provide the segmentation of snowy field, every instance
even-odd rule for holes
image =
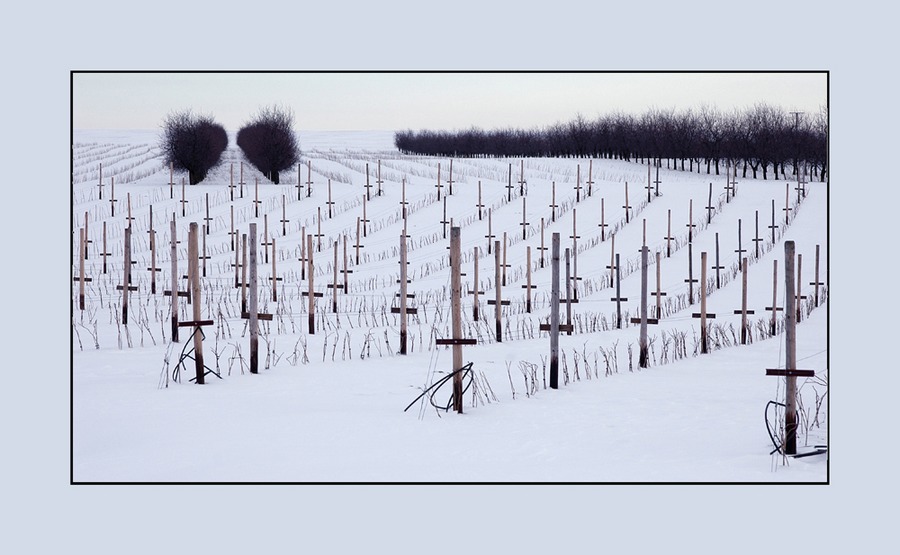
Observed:
[[[788,460],[774,453],[764,414],[768,401],[784,401],[784,378],[766,377],[766,369],[785,367],[783,312],[777,312],[775,336],[770,333],[774,264],[777,260],[776,305],[784,306],[784,241],[794,241],[802,258],[797,367],[816,371],[816,378],[798,380],[802,405],[798,442],[801,452],[828,443],[827,185],[811,181],[799,198],[795,181],[738,178],[734,197],[726,192],[726,176],[666,169],[652,170],[649,202],[647,165],[596,159],[454,159],[450,196],[450,159],[400,155],[393,147],[393,132],[300,133],[302,164],[274,185],[245,163],[234,141],[203,183],[181,189],[183,174],[171,175],[159,155],[157,131],[74,131],[72,276],[79,276],[79,228],[88,226],[85,309],[78,307],[78,281],[72,283],[73,482],[439,482],[712,483],[828,482],[827,454]],[[180,343],[170,342],[170,221],[175,216],[179,274],[186,271],[188,225],[209,225],[201,300],[202,318],[216,322],[204,329],[204,362],[222,378],[209,374],[203,387],[191,383],[194,362],[175,372],[189,330],[182,327]],[[464,399],[464,414],[439,411],[423,400],[403,411],[425,389],[452,370],[451,349],[434,345],[435,338],[450,338],[449,228],[445,215],[461,228],[464,335],[479,342],[464,348],[464,362],[473,362],[474,380]],[[275,316],[261,325],[259,375],[248,373],[249,335],[241,311],[241,288],[236,289],[231,216],[239,238],[254,223],[276,241],[275,255],[258,255],[260,311]],[[538,327],[548,321],[550,289],[549,248],[553,232],[560,235],[562,247],[577,250],[577,303],[571,305],[574,334],[560,336],[560,390],[548,389],[550,337]],[[650,328],[650,366],[638,368],[638,325],[641,280],[639,248],[646,242],[650,252],[649,290],[657,290],[655,253],[660,252],[661,320]],[[403,181],[406,186],[410,305],[419,311],[409,319],[409,355],[399,356],[398,279]],[[488,221],[495,240],[507,240],[502,343],[494,335],[495,257],[488,253]],[[307,277],[301,265],[301,238],[320,231],[315,240],[316,331],[308,334]],[[132,285],[128,326],[121,323],[124,244],[129,198],[132,220]],[[710,353],[699,353],[701,253],[707,253]],[[748,257],[748,344],[741,346],[741,256]],[[338,244],[338,283],[343,281],[344,238],[348,245],[348,290],[338,292],[337,314],[332,311],[334,244]],[[615,253],[620,257],[622,328],[616,329],[616,284],[609,267]],[[151,293],[150,225],[156,231],[156,294]],[[527,248],[531,247],[532,312],[526,310]],[[367,222],[356,262],[357,223],[365,206]],[[272,263],[263,256],[275,256],[278,300],[272,300]],[[191,320],[193,306],[181,301],[180,320]],[[103,272],[102,229],[106,225],[107,272]],[[820,268],[818,298],[813,284],[817,251]],[[476,286],[481,318],[472,316]],[[547,252],[541,265],[541,219]],[[484,208],[479,215],[478,183]]]

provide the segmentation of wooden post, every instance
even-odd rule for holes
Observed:
[[[513,187],[511,179],[511,163],[509,163],[508,176],[508,183],[507,187],[508,193],[508,202],[511,202],[512,191]]]
[[[137,286],[131,286],[131,226],[125,227],[124,238],[124,266],[123,285],[116,287],[122,291],[122,315],[123,325],[128,325],[128,300],[130,291],[137,290]]]
[[[461,290],[460,263],[461,256],[460,227],[452,227],[450,240],[451,276],[451,301],[452,323],[452,340],[457,341],[462,339]],[[462,400],[463,389],[462,384],[462,374],[458,372],[454,375],[453,384],[453,400],[454,410],[459,413],[463,413]],[[463,367],[462,356],[462,344],[457,343],[452,346],[453,372]]]
[[[382,191],[382,187],[383,181],[381,178],[381,161],[380,158],[377,162],[377,176],[376,183],[378,186],[378,190],[377,192],[378,196],[382,196],[383,192]],[[452,158],[451,160],[450,173],[451,175],[450,194],[452,194]]]
[[[776,230],[779,226],[775,225],[775,201],[776,200],[772,199],[771,219],[772,225],[768,226],[772,231],[772,242],[774,246],[776,239]]]
[[[551,222],[556,222],[556,208],[558,207],[556,203],[556,189],[555,182],[556,181],[552,182],[551,197],[551,203],[549,206],[551,209]]]
[[[272,299],[273,303],[277,303],[277,281],[279,281],[283,278],[278,278],[276,272],[276,240],[273,235],[271,242],[272,254],[272,274],[271,278],[272,284]]]
[[[307,192],[307,198],[311,197],[312,189],[312,185],[313,183],[311,179],[311,161],[308,159],[307,164],[308,175],[306,184]],[[368,179],[368,165],[367,167],[367,181]]]
[[[650,203],[651,201],[651,195],[653,188],[651,178],[651,166],[648,160],[648,164],[647,171],[648,169],[646,191],[647,189],[647,202]]]
[[[286,217],[286,195],[282,195],[282,221],[281,219],[282,227],[282,232],[283,237],[286,236],[286,223],[290,222]],[[330,206],[329,209],[330,211]]]
[[[616,297],[611,299],[611,300],[616,302],[616,312],[617,316],[616,321],[616,328],[621,330],[622,325],[621,303],[629,299],[621,297],[621,287],[620,264],[620,257],[618,253],[615,256]]]
[[[672,235],[671,226],[672,218],[671,209],[668,209],[668,221],[667,234],[664,238],[666,241],[666,253],[667,251],[666,257],[669,258],[671,257],[671,242],[674,238]]]
[[[191,295],[193,299],[193,318],[194,330],[193,337],[196,383],[200,385],[204,384],[204,368],[202,342],[202,334],[199,327],[201,320],[201,301],[200,278],[198,267],[198,225],[195,221],[189,224],[189,237],[188,252]]]
[[[707,253],[705,251],[701,253],[701,268],[700,291],[700,313],[693,313],[692,317],[701,319],[701,353],[704,354],[708,353],[708,337],[706,320],[715,318],[716,314],[706,312],[706,299],[707,295],[706,282]]]
[[[630,213],[631,207],[629,203],[628,188],[628,183],[626,180],[625,185],[625,204],[623,207],[625,210],[625,215],[626,223],[630,223]]]
[[[338,242],[334,241],[333,246],[334,244],[333,276],[333,280],[331,286],[332,290],[332,312],[336,314],[338,312],[337,305],[337,290],[343,286],[338,283]]]
[[[405,234],[401,234],[400,241],[400,291],[399,296],[400,302],[400,306],[398,311],[400,315],[400,355],[407,355],[407,301],[408,297],[407,292],[407,245]]]
[[[114,178],[112,175],[110,178],[111,193],[110,194],[110,200],[109,200],[111,208],[111,217],[115,217],[115,204],[117,201],[114,194]]]
[[[785,195],[785,208],[783,209],[785,213],[785,226],[789,225],[789,218],[791,209],[789,203],[789,184],[786,184]]]
[[[126,196],[126,201],[127,213],[126,222],[128,227],[132,227],[131,226],[135,218],[132,215],[130,196],[130,192],[128,192]]]
[[[302,164],[298,163],[297,172],[297,200],[300,201],[301,199],[301,194],[303,186],[302,183],[302,175],[301,177]]]
[[[551,286],[550,321],[550,385],[551,389],[558,389],[558,352],[559,330],[559,275],[560,253],[560,240],[559,233],[552,233],[551,258]]]
[[[151,217],[150,243],[151,259],[151,267],[147,269],[151,272],[151,294],[156,294],[156,273],[162,270],[156,267],[156,247],[155,232],[152,228],[152,215]]]
[[[502,255],[502,285],[505,287],[507,284],[507,269],[509,266],[507,263],[507,234],[504,230],[503,236]]]
[[[255,195],[253,203],[254,205],[255,217],[258,218],[259,216],[259,206],[260,202],[258,198],[258,178],[255,178]]]
[[[794,241],[785,241],[785,289],[788,293],[785,302],[785,325],[786,359],[785,370],[796,370],[796,323],[795,298],[791,293],[795,286],[794,265],[795,245]],[[796,454],[796,433],[797,429],[796,398],[797,393],[796,376],[788,375],[786,379],[785,420],[785,454],[790,455]]]
[[[720,264],[719,234],[717,231],[715,234],[715,264],[713,268],[716,272],[716,289],[719,289],[721,287],[720,274],[720,270],[724,269],[724,266]]]
[[[185,217],[186,215],[186,205],[188,202],[186,199],[186,191],[185,178],[183,177],[181,182],[182,188],[182,197],[180,202],[182,206],[182,216]]]
[[[755,213],[755,235],[753,241],[755,245],[755,259],[759,259],[760,255],[760,243],[762,240],[759,234],[759,213],[758,209]]]
[[[526,235],[527,227],[530,224],[526,220],[526,198],[523,194],[522,199],[522,208],[523,206],[522,215],[522,221],[520,225],[522,226],[522,237],[524,241],[527,237]]]
[[[688,243],[688,278],[684,281],[688,283],[689,301],[690,305],[694,304],[693,288],[693,284],[697,282],[697,280],[693,278],[692,248],[692,243]]]
[[[496,238],[492,233],[492,209],[488,209],[488,233],[485,237],[488,239],[487,244],[488,248],[487,249],[487,254],[491,255],[492,251],[492,239]]]
[[[765,307],[765,310],[771,311],[770,333],[775,336],[776,330],[776,312],[783,309],[783,307],[777,307],[777,259],[773,261],[773,296],[772,305],[769,307]]]
[[[615,279],[616,260],[615,257],[616,256],[615,249],[615,237],[614,234],[611,238],[611,254],[610,263],[607,267],[610,271],[610,287],[612,287],[614,283]]]
[[[641,263],[642,271],[640,313],[639,359],[639,366],[646,369],[649,365],[648,330],[647,306],[648,288],[648,249],[645,244],[641,250]]]
[[[495,299],[493,304],[495,304],[495,332],[497,342],[502,342],[502,335],[501,312],[502,302],[501,298],[502,294],[501,267],[501,254],[499,241],[496,241],[494,250],[495,260]]]
[[[235,249],[235,257],[233,265],[235,273],[235,288],[241,287],[240,286],[239,271],[242,266],[240,262],[240,251]],[[244,248],[246,249],[246,245]]]
[[[79,309],[83,311],[85,307],[85,281],[91,281],[91,279],[85,276],[85,270],[84,257],[79,256],[79,276],[76,278],[79,282]],[[80,236],[79,247],[80,251],[83,251],[85,247],[85,231],[83,228],[79,230],[79,238]]]
[[[406,199],[406,194],[405,177],[403,177],[401,185],[401,196],[402,218],[404,221],[404,229],[406,228],[407,212],[407,207],[408,203]],[[480,218],[480,210],[479,212],[479,220]]]
[[[360,240],[360,225],[361,223],[360,218],[357,218],[356,229],[355,255],[355,265],[359,266],[360,262],[360,254],[359,250],[362,246]]]
[[[174,200],[175,196],[175,162],[169,162],[169,198]]]
[[[208,235],[209,231],[209,223],[213,220],[210,216],[209,207],[209,193],[205,193],[205,207],[206,215],[203,221],[206,222],[204,226],[205,231],[204,232],[205,235]],[[129,216],[130,214],[130,194],[129,196]]]
[[[264,214],[264,229],[263,240],[261,244],[263,248],[264,258],[264,263],[268,264],[268,247],[272,244],[269,240],[268,232],[267,219],[267,214]]]
[[[478,204],[475,206],[478,210],[478,215],[479,221],[482,221],[482,210],[484,207],[482,199],[482,190],[481,179],[478,182]]]
[[[324,236],[322,232],[322,226],[321,207],[317,207],[317,232],[316,236],[317,240],[317,252],[322,252],[322,240]]]
[[[343,277],[343,287],[342,289],[345,294],[349,294],[348,274],[353,272],[349,268],[348,264],[347,243],[348,238],[346,234],[343,234],[343,271],[342,269]]]
[[[85,211],[84,218],[84,243],[82,244],[80,249],[81,255],[86,261],[89,257],[88,254],[88,244],[93,242],[89,240],[88,229],[88,213],[89,212]],[[150,225],[152,231],[152,204],[151,207],[151,221]]]
[[[706,207],[707,211],[707,225],[711,224],[712,213],[714,209],[712,202],[713,185],[711,182],[709,185],[708,206]]]
[[[541,258],[540,263],[542,269],[544,266],[544,252],[548,249],[544,245],[544,218],[541,218],[541,246],[537,248],[541,253]]]
[[[443,239],[447,239],[447,226],[450,222],[447,218],[447,199],[446,195],[443,199],[443,219],[438,223],[442,223],[442,229]]]
[[[801,273],[802,265],[802,254],[797,253],[797,262],[796,266],[797,268],[796,291],[796,321],[799,322],[802,320],[802,309],[800,301],[808,298],[804,295],[801,295],[802,283]]]
[[[754,310],[747,310],[748,298],[747,288],[748,284],[748,258],[744,257],[742,261],[742,306],[740,310],[735,310],[734,314],[741,314],[742,318],[741,323],[741,345],[746,344],[749,328],[747,320],[747,314],[754,314]]]
[[[242,296],[241,313],[249,312],[247,304],[248,271],[248,237],[246,233],[242,234],[241,261],[241,292]]]
[[[437,176],[437,183],[435,186],[437,190],[437,199],[440,203],[441,199],[441,187],[442,187],[440,178],[441,168],[440,163],[438,163]]]
[[[815,281],[809,283],[815,287],[814,298],[814,306],[818,308],[820,299],[819,288],[820,286],[824,286],[824,282],[820,282],[820,245],[816,244],[815,267]]]
[[[599,226],[601,229],[601,240],[603,243],[606,239],[606,229],[607,225],[605,221],[605,199],[601,198],[601,219]]]
[[[658,250],[656,253],[656,292],[650,293],[656,297],[656,317],[657,321],[662,318],[661,307],[661,297],[666,295],[666,293],[661,291],[661,254]]]
[[[532,275],[531,252],[531,246],[526,246],[526,284],[521,287],[526,288],[526,313],[532,313],[532,298],[531,291],[534,286],[532,284]]]
[[[689,221],[687,225],[689,233],[688,236],[688,242],[692,244],[693,233],[693,229],[697,225],[693,224],[692,209],[693,200],[691,199],[689,203]]]
[[[322,297],[323,293],[314,291],[314,269],[312,235],[307,235],[308,267],[308,292],[303,292],[303,296],[308,296],[309,301],[308,308],[308,327],[310,336],[315,334],[315,297]]]
[[[363,214],[361,222],[363,225],[362,231],[363,233],[363,237],[367,237],[367,225],[369,221],[367,217],[367,199],[364,195],[363,200]]]
[[[580,163],[576,167],[576,184],[575,188],[576,194],[576,203],[580,202],[580,192],[582,188],[580,182]],[[627,205],[627,199],[626,202]]]
[[[573,297],[571,297],[576,303],[578,298],[577,282],[579,279],[577,265],[577,241],[580,237],[577,233],[576,209],[574,207],[572,211],[573,215],[573,235],[569,237],[572,239],[572,275],[571,279],[572,281],[571,285]]]
[[[327,191],[328,199],[326,203],[328,207],[328,216],[330,220],[333,216],[332,208],[335,204],[332,198],[332,185],[330,177],[328,180]]]
[[[234,251],[235,249],[236,238],[236,233],[234,227],[234,207],[233,203],[230,207],[230,230],[229,234],[231,242],[231,250]]]
[[[177,253],[177,244],[175,216],[173,212],[173,216],[170,224],[171,246],[170,244],[171,252],[170,256],[171,260],[172,283],[170,292],[172,300],[171,306],[172,310],[171,315],[171,324],[172,342],[179,342],[178,327],[178,298],[180,295],[178,291]]]
[[[474,279],[473,277],[474,287],[472,292],[473,296],[473,320],[477,322],[480,318],[479,309],[479,294],[484,293],[478,290],[480,286],[479,279],[479,250],[477,246],[473,246]]]
[[[99,200],[103,200],[102,192],[103,188],[102,175],[102,161],[99,165],[99,178],[98,187],[100,192],[99,193]]]
[[[565,299],[566,305],[566,325],[569,329],[567,331],[567,335],[572,335],[572,305],[573,299],[571,283],[570,264],[570,249],[566,248],[564,253],[565,259],[565,289],[566,295]]]
[[[249,314],[248,314],[250,333],[250,374],[258,374],[258,307],[257,292],[258,282],[257,267],[258,263],[257,258],[257,223],[250,223],[250,229],[249,246],[250,250],[249,255]]]
[[[230,180],[229,185],[230,201],[233,202],[234,200],[234,192],[235,186],[233,176],[234,178],[234,167],[233,162],[230,165]]]
[[[203,277],[206,277],[206,261],[210,258],[206,254],[206,236],[209,232],[209,228],[204,225],[203,228],[203,240],[202,244],[203,246],[202,253],[200,256],[200,261],[203,274]]]
[[[742,220],[738,218],[738,231],[737,235],[738,241],[738,248],[734,252],[738,254],[739,260],[743,254],[746,250],[742,248]]]
[[[520,160],[520,178],[519,182],[520,188],[520,196],[523,196],[525,194],[524,189],[525,182],[524,175],[524,159]]]
[[[585,183],[588,185],[587,194],[589,198],[592,194],[592,186],[594,182],[592,179],[592,158],[589,162],[588,179]]]

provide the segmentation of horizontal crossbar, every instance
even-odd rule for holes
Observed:
[[[790,369],[766,369],[766,376],[777,376],[800,377],[814,377],[816,373],[812,370]]]
[[[257,315],[257,319],[271,321],[273,318],[273,314],[259,313]],[[241,312],[241,319],[249,319],[251,315],[247,312]]]
[[[214,320],[197,320],[199,321],[194,321],[178,322],[178,327],[196,327],[210,325],[214,324]]]
[[[655,318],[647,318],[646,320],[648,324],[658,324],[659,320]],[[630,321],[631,323],[640,324],[641,322],[641,318],[631,318]]]
[[[706,313],[705,316],[706,318],[715,319],[716,315],[713,313]],[[693,313],[692,316],[694,318],[700,318],[704,316],[702,313]]]
[[[477,339],[436,339],[435,344],[439,346],[442,345],[477,345]]]

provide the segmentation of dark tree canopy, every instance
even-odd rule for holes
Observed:
[[[490,131],[472,128],[459,131],[407,130],[395,133],[395,146],[403,153],[463,157],[576,157],[609,158],[631,161],[663,161],[673,168],[701,172],[704,164],[707,173],[719,174],[720,163],[743,164],[745,178],[748,170],[756,177],[784,176],[806,166],[823,181],[826,176],[828,117],[824,106],[818,114],[793,115],[781,108],[761,103],[744,110],[723,113],[709,106],[683,111],[653,109],[639,116],[614,112],[591,121],[578,114],[572,121],[529,130],[507,128]]]
[[[193,114],[189,109],[185,111],[170,113],[162,123],[162,135],[160,144],[166,163],[171,163],[175,169],[188,171],[190,185],[197,184],[205,178],[209,170],[219,163],[223,151],[227,148],[228,138],[225,129],[220,125],[214,122],[211,116]]]
[[[266,107],[261,109],[256,118],[242,127],[237,134],[237,144],[243,151],[249,162],[275,184],[279,184],[279,172],[290,168],[299,161],[299,145],[293,129],[293,114],[290,110],[277,107]]]

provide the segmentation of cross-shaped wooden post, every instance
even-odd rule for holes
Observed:
[[[110,178],[110,184],[111,190],[110,197],[111,217],[115,217],[115,204],[117,201],[114,194],[114,178],[112,175]]]
[[[539,325],[539,331],[548,331],[550,336],[550,389],[558,389],[558,344],[560,331],[570,331],[571,327],[560,324],[559,319],[560,289],[559,276],[560,254],[560,240],[559,233],[555,232],[552,236],[551,265],[551,295],[549,323]]]
[[[668,209],[668,219],[667,234],[664,238],[666,241],[666,257],[669,258],[671,257],[671,241],[675,239],[672,234],[672,230],[671,226],[672,218],[671,209]]]
[[[541,238],[541,244],[538,248],[540,255],[539,260],[539,264],[540,268],[544,268],[544,261],[545,257],[544,254],[547,249],[545,246],[544,236],[545,234],[545,222],[544,218],[541,218],[541,226],[540,230]]]
[[[785,203],[785,207],[783,210],[785,213],[785,218],[784,222],[786,227],[789,223],[789,217],[791,212],[791,208],[789,202],[789,184],[786,184]]]
[[[182,183],[181,181],[182,189],[182,197],[180,202],[182,207],[182,216],[186,218],[186,206],[188,202],[186,198],[186,186],[185,179],[186,178],[182,177]]]
[[[648,248],[646,245],[641,248],[641,292],[640,317],[631,319],[631,323],[636,323],[640,325],[639,346],[639,366],[646,369],[649,365],[649,346],[647,324],[658,324],[658,319],[647,317],[648,278]]]
[[[820,269],[820,245],[816,244],[815,267],[815,281],[809,284],[815,287],[814,300],[814,306],[817,307],[819,306],[819,302],[820,296],[819,291],[819,287],[825,285],[824,282],[821,282],[819,277],[820,275],[819,271]]]
[[[715,319],[716,315],[713,313],[708,313],[706,309],[706,268],[707,254],[705,251],[701,253],[701,268],[700,291],[700,313],[692,313],[692,317],[701,319],[701,353],[704,354],[708,353],[708,337],[706,319]]]
[[[230,229],[229,233],[231,246],[231,250],[234,251],[235,249],[235,245],[237,236],[234,227],[234,208],[233,203],[230,207]]]
[[[282,195],[282,218],[280,221],[282,224],[282,233],[283,237],[286,236],[286,225],[290,220],[286,218],[286,195]]]
[[[564,301],[560,301],[566,303],[566,312],[567,318],[566,325],[568,329],[566,330],[567,334],[571,336],[574,330],[572,318],[572,304],[579,302],[576,296],[572,294],[572,278],[570,270],[570,264],[571,256],[570,249],[566,248],[565,251],[565,284],[566,296]]]
[[[126,196],[126,205],[127,209],[126,224],[130,228],[135,219],[132,215],[130,196],[130,192],[128,192]]]
[[[235,276],[235,288],[241,287],[240,270],[244,265],[240,262],[240,255],[241,251],[239,248],[234,251],[235,253],[234,262],[231,266],[234,268]],[[245,251],[247,247],[245,244],[243,247]],[[238,234],[237,230],[235,233]]]
[[[112,255],[107,250],[107,244],[106,221],[103,221],[102,228],[102,254],[101,252],[102,260],[102,273],[105,274],[107,273],[107,257]]]
[[[260,245],[263,247],[264,259],[264,263],[268,264],[269,261],[268,256],[268,247],[272,244],[269,240],[267,221],[267,214],[264,214],[264,230],[263,239]]]
[[[532,313],[532,289],[536,288],[536,286],[532,284],[532,275],[531,252],[531,246],[526,246],[526,284],[521,286],[526,290],[526,313]]]
[[[338,241],[333,241],[333,253],[334,258],[333,263],[333,280],[331,284],[328,284],[328,288],[332,290],[332,312],[336,314],[338,312],[337,307],[337,295],[338,289],[343,289],[343,284],[338,283]]]
[[[322,293],[316,292],[314,283],[315,273],[315,267],[313,264],[313,240],[312,235],[306,235],[306,249],[309,256],[307,273],[309,276],[308,285],[309,283],[309,291],[304,291],[302,295],[309,298],[309,334],[313,336],[316,332],[316,297],[322,297]]]
[[[601,242],[604,242],[606,239],[606,228],[608,225],[605,221],[605,199],[601,197],[601,213],[600,224],[597,225],[601,228]]]
[[[443,235],[443,239],[447,239],[447,225],[450,223],[447,217],[447,199],[446,195],[443,199],[443,219],[438,223],[442,224]]]
[[[205,193],[205,203],[206,215],[202,220],[207,223],[204,226],[205,232],[204,230],[204,235],[209,235],[209,224],[214,220],[210,217],[209,204],[209,193]]]
[[[692,244],[693,233],[693,229],[697,226],[693,223],[692,210],[693,200],[691,199],[689,203],[689,221],[686,225],[688,228],[688,242]]]
[[[253,217],[259,218],[259,206],[261,203],[258,196],[258,176],[255,180],[255,197],[253,202],[254,206],[254,212],[255,216]]]
[[[760,244],[763,240],[759,234],[759,212],[757,209],[755,212],[755,235],[753,240],[755,247],[755,257],[757,260],[760,256]]]
[[[478,181],[478,203],[475,205],[478,210],[478,216],[480,222],[482,219],[482,210],[485,206],[482,200],[482,190],[481,180]]]
[[[556,191],[555,180],[551,187],[551,203],[549,206],[551,209],[551,222],[556,222],[556,209],[558,206],[556,203]]]
[[[247,299],[248,275],[248,237],[247,233],[241,234],[241,262],[239,265],[241,269],[241,279],[240,277],[242,303],[241,304],[241,313],[248,312]]]
[[[692,249],[692,243],[688,243],[688,278],[684,281],[688,284],[689,300],[689,304],[694,304],[693,288],[693,284],[698,282],[693,276]]]
[[[656,164],[656,168],[654,184],[655,184],[655,189],[654,193],[656,197],[660,196],[659,191],[659,185],[661,182],[659,178],[659,164]]]
[[[179,342],[178,325],[178,297],[187,297],[191,294],[187,291],[178,291],[177,248],[178,241],[177,240],[175,215],[173,212],[170,224],[170,244],[171,252],[170,256],[172,277],[171,275],[171,290],[164,291],[164,296],[172,296],[171,311],[171,324],[172,342]]]
[[[328,208],[328,216],[330,220],[333,216],[333,207],[335,203],[332,199],[332,183],[330,177],[328,180],[327,190],[328,198],[326,204]],[[405,194],[404,199],[405,201]]]
[[[706,207],[707,211],[707,225],[711,224],[712,214],[714,210],[714,206],[712,205],[712,201],[713,185],[711,182],[709,185],[708,202],[708,206]]]
[[[363,215],[361,220],[358,221],[362,223],[363,227],[362,229],[363,237],[367,237],[367,229],[369,222],[367,215],[367,199],[364,195],[362,205],[363,211]]]
[[[797,265],[796,295],[796,321],[799,322],[802,320],[802,310],[800,301],[808,299],[805,295],[801,295],[802,283],[801,273],[802,267],[802,254],[797,253]]]
[[[322,224],[321,207],[317,207],[317,233],[314,235],[317,239],[317,252],[322,252],[322,242],[324,235],[322,232]]]
[[[492,209],[488,209],[488,234],[484,237],[488,240],[487,243],[488,246],[487,251],[487,255],[492,253],[491,245],[492,247],[492,239],[496,238],[492,233]]]
[[[615,280],[615,273],[617,266],[616,260],[615,243],[615,234],[611,238],[611,253],[610,264],[605,268],[610,270],[610,287],[614,286]]]
[[[99,181],[97,187],[98,185],[99,191],[99,200],[103,199],[103,191],[102,170],[102,162],[100,162],[99,165]]]
[[[526,184],[524,177],[524,160],[520,160],[520,178],[518,182],[520,189],[520,196],[523,196],[525,193],[524,188]]]
[[[661,305],[661,297],[666,295],[666,292],[661,291],[661,252],[657,251],[656,254],[656,290],[650,294],[656,297],[656,319],[658,320],[662,318]]]
[[[84,220],[84,230],[85,240],[82,246],[81,253],[82,257],[86,260],[88,259],[88,245],[92,243],[88,235],[88,213],[89,212],[85,211]],[[151,230],[152,228],[152,204],[151,206]]]
[[[738,255],[739,260],[746,251],[742,246],[742,220],[738,218],[738,231],[737,235],[738,241],[738,247],[735,251]]]
[[[400,307],[391,307],[391,313],[395,313],[400,314],[400,355],[407,355],[407,341],[408,329],[407,314],[417,314],[417,309],[408,307],[408,299],[416,297],[407,293],[407,286],[410,281],[407,276],[408,263],[407,256],[407,239],[406,235],[402,233],[400,239],[400,278],[397,280],[400,286],[400,291],[397,295],[400,303]]]
[[[263,314],[258,312],[258,273],[257,268],[258,264],[257,251],[257,223],[250,223],[249,252],[249,309],[247,313],[242,313],[241,318],[249,320],[250,344],[250,374],[258,374],[258,337],[259,331],[258,320],[272,320],[272,314]]]
[[[233,161],[230,165],[230,179],[228,189],[229,187],[230,201],[233,202],[234,200],[234,190],[236,186],[234,182],[234,166]]]
[[[580,192],[582,188],[580,181],[580,164],[576,166],[576,185],[574,189],[576,192],[576,203],[580,202]],[[627,205],[627,199],[626,202]]]
[[[302,190],[303,188],[301,171],[302,173],[302,164],[298,162],[297,173],[297,186],[296,184],[297,192],[297,198],[299,202],[302,197]]]
[[[381,177],[381,162],[380,158],[377,162],[377,176],[376,183],[378,186],[377,196],[382,196],[383,192],[382,184],[384,183]],[[450,194],[452,194],[452,160],[451,158],[450,175],[451,173],[450,190]]]
[[[502,328],[502,305],[510,305],[510,301],[501,299],[504,282],[501,277],[501,262],[500,241],[495,241],[494,247],[495,265],[495,299],[491,299],[487,301],[488,305],[495,305],[495,324],[496,340],[498,343],[503,341]]]
[[[739,314],[742,316],[741,327],[741,345],[746,344],[747,342],[749,328],[747,320],[747,314],[754,314],[754,310],[748,310],[747,307],[748,294],[747,296],[748,274],[748,258],[744,257],[742,261],[742,306],[740,310],[735,310],[733,314]]]
[[[188,253],[189,272],[190,278],[189,287],[192,295],[197,302],[193,302],[193,320],[178,323],[179,327],[193,327],[193,358],[195,362],[195,382],[199,385],[204,384],[205,374],[205,366],[203,361],[202,338],[201,326],[214,325],[213,320],[202,320],[201,316],[200,287],[198,264],[199,251],[198,246],[198,226],[197,222],[191,222],[189,228]]]
[[[272,301],[277,303],[277,281],[282,281],[284,278],[277,277],[276,270],[276,240],[274,235],[271,240],[272,256],[272,276],[269,278],[272,282]]]
[[[124,268],[123,285],[116,286],[117,290],[122,290],[122,323],[127,326],[128,322],[128,304],[129,292],[138,290],[138,286],[131,286],[131,267],[132,263],[131,256],[131,226],[125,227],[124,248]]]
[[[724,266],[720,262],[719,235],[718,231],[715,234],[715,264],[712,268],[716,271],[716,289],[721,288],[720,271],[724,269]]]
[[[526,220],[526,197],[522,195],[522,204],[523,208],[522,213],[522,222],[518,225],[521,225],[522,229],[522,237],[524,241],[526,238],[527,226],[530,225]]]
[[[343,277],[343,287],[342,289],[345,294],[349,294],[349,289],[348,274],[354,271],[349,269],[348,260],[347,246],[348,236],[345,234],[343,234],[343,267],[342,271]]]
[[[85,282],[92,281],[90,277],[85,277],[85,270],[84,257],[79,256],[79,275],[75,277],[73,281],[79,282],[79,309],[83,311],[85,307]],[[79,250],[82,251],[85,249],[85,230],[81,227],[79,230]]]
[[[361,222],[360,218],[357,218],[356,231],[356,241],[354,246],[355,250],[355,265],[359,266],[360,262],[360,254],[359,249],[365,246],[361,244],[360,229]]]
[[[587,195],[589,198],[592,194],[592,186],[594,182],[592,179],[592,160],[589,160],[588,178],[586,182],[587,186]]]
[[[621,302],[627,302],[627,298],[621,296],[621,290],[620,261],[620,256],[617,252],[615,255],[615,270],[614,268],[615,278],[616,296],[610,299],[611,301],[616,302],[616,328],[621,330],[622,326]]]
[[[308,175],[306,184],[307,192],[307,198],[311,197],[312,190],[312,186],[313,182],[311,178],[311,161],[308,159],[307,164]],[[367,167],[367,181],[368,179],[368,165]]]
[[[437,182],[434,187],[437,189],[437,197],[439,203],[441,199],[441,164],[442,163],[438,162],[437,175]]]
[[[507,202],[511,202],[513,186],[512,181],[511,174],[512,170],[511,167],[511,163],[509,163],[508,176],[508,183],[507,187],[508,193],[508,197]]]
[[[770,226],[768,226],[772,231],[772,241],[774,245],[776,238],[776,230],[779,226],[775,225],[775,201],[776,200],[772,199],[772,214],[771,218],[772,222]]]
[[[508,243],[507,238],[507,234],[504,230],[503,236],[502,253],[502,282],[503,286],[507,286],[507,269],[511,266],[507,262],[507,249]]]
[[[170,180],[168,184],[170,185],[170,199],[174,199],[174,163],[170,161]]]
[[[577,288],[577,281],[582,280],[578,275],[577,267],[578,239],[582,237],[577,234],[577,227],[576,210],[574,207],[572,211],[573,215],[573,235],[569,237],[572,241],[572,260],[573,272],[571,285],[573,293],[573,302],[577,302],[578,297]]]
[[[400,203],[402,211],[402,218],[406,223],[407,217],[407,207],[408,203],[406,199],[406,193],[405,176],[401,183],[401,201]],[[479,213],[479,220],[480,218],[480,211]]]
[[[626,180],[625,185],[625,205],[622,206],[625,210],[625,215],[626,223],[630,223],[630,214],[631,208],[629,201],[628,188],[628,184]]]

